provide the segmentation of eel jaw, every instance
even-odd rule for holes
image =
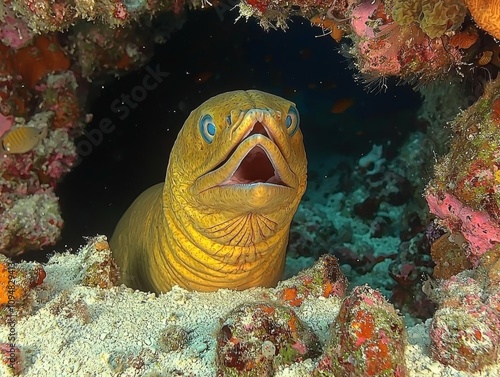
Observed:
[[[242,195],[249,196],[254,194],[261,195],[267,190],[268,195],[291,190],[297,187],[297,177],[291,170],[288,163],[285,159],[279,146],[274,140],[273,135],[265,125],[257,119],[242,136],[240,140],[225,159],[212,169],[197,179],[194,184],[194,191],[200,194],[214,190],[223,195],[226,190],[231,190],[234,196],[239,191]]]
[[[242,159],[237,162],[236,167],[226,179],[217,186],[236,185],[249,185],[259,183],[271,184],[289,187],[280,177],[279,170],[269,152],[262,144],[258,143],[253,147],[246,151]]]

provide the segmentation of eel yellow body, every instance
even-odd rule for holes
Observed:
[[[179,134],[171,151],[165,182],[151,187],[139,196],[121,218],[112,237],[111,246],[115,259],[121,270],[122,282],[132,288],[159,293],[169,291],[174,284],[190,290],[209,291],[225,288],[240,290],[255,286],[274,286],[282,276],[290,224],[306,187],[307,162],[301,133],[299,128],[299,115],[293,103],[278,96],[254,90],[222,93],[211,98],[190,113]]]

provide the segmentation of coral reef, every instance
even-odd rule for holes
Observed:
[[[98,21],[113,27],[123,26],[144,15],[150,15],[162,11],[172,11],[178,13],[184,8],[185,1],[141,1],[135,2],[108,0],[101,1],[87,0],[64,1],[34,0],[29,1],[19,0],[10,0],[0,5],[0,21],[3,12],[14,11],[16,17],[23,19],[31,30],[37,33],[45,33],[55,31],[64,31],[79,20]],[[193,6],[202,6],[200,1],[192,1]]]
[[[152,53],[154,40],[151,33],[144,30],[136,23],[131,24],[126,27],[122,27],[113,29],[101,24],[82,23],[73,29],[70,38],[70,47],[74,52],[73,56],[76,60],[83,78],[90,78],[136,70],[147,63]]]
[[[499,333],[492,332],[490,326],[497,326],[499,299],[500,266],[498,248],[483,255],[477,270],[468,271],[431,291],[431,295],[439,302],[441,312],[431,327],[433,339],[428,338],[428,324],[408,327],[408,341],[401,317],[379,292],[365,286],[356,287],[343,302],[337,295],[308,295],[299,306],[291,308],[281,299],[283,288],[296,286],[301,291],[298,278],[282,282],[282,288],[259,288],[243,291],[220,290],[210,293],[190,292],[175,286],[170,292],[158,296],[120,286],[83,286],[85,274],[95,265],[88,256],[106,248],[105,237],[94,237],[76,254],[55,254],[43,267],[46,277],[33,264],[23,263],[12,266],[28,273],[31,283],[44,283],[29,290],[31,312],[16,324],[14,348],[2,348],[2,355],[15,356],[12,362],[4,357],[0,372],[6,375],[16,373],[29,377],[43,375],[183,375],[204,376],[220,374],[226,376],[272,376],[281,377],[351,375],[368,376],[373,375],[420,376],[426,365],[431,365],[434,375],[464,376],[451,367],[464,366],[464,372],[480,368],[490,375],[498,375],[498,366],[487,366],[494,358],[497,347],[490,343]],[[335,261],[329,257],[310,269],[318,277],[325,276],[320,272]],[[8,323],[0,324],[0,342],[7,344],[11,331]],[[428,354],[432,346],[447,365],[432,362]],[[452,318],[464,318],[468,321],[455,326]],[[324,283],[320,278],[314,291],[320,292]],[[473,348],[482,343],[490,348]]]
[[[398,150],[396,159],[387,157],[393,153],[390,146],[375,147],[357,161],[342,162],[326,161],[322,164],[310,164],[308,189],[292,224],[288,254],[292,258],[317,259],[326,252],[337,257],[344,273],[352,286],[368,283],[380,290],[406,315],[410,314],[415,318],[425,319],[432,315],[434,308],[421,289],[421,277],[432,273],[433,265],[430,255],[430,244],[422,237],[427,221],[427,209],[421,191],[425,185],[425,172],[430,169],[432,150],[427,136],[423,133],[416,133]]]
[[[500,1],[496,0],[464,0],[474,20],[479,26],[490,34],[495,38],[500,39]]]
[[[118,284],[119,273],[118,268],[113,258],[106,236],[97,236],[89,239],[88,240],[87,248],[81,251],[84,263],[84,268],[82,271],[82,284],[89,287],[110,288]]]
[[[293,310],[283,306],[262,302],[245,304],[234,309],[222,320],[220,329],[217,334],[217,375],[222,377],[243,376],[272,376],[279,366],[286,365],[317,356],[319,352],[319,345],[317,337],[297,316]]]
[[[21,2],[10,1],[0,4],[0,152],[0,253],[11,256],[18,255],[30,250],[37,250],[55,243],[59,239],[63,222],[54,190],[61,179],[79,160],[74,142],[83,132],[85,123],[91,120],[91,114],[85,114],[83,109],[87,87],[81,78],[94,79],[136,69],[147,62],[151,54],[153,44],[183,23],[173,19],[170,27],[162,31],[147,33],[137,32],[138,24],[130,21],[141,13],[153,9],[171,8],[175,4],[158,4],[150,2],[125,10],[132,16],[123,21],[127,27],[113,29],[85,22],[72,26],[65,36],[48,31],[66,29],[78,19],[89,17],[107,17],[105,11],[117,10],[117,17],[125,5],[120,2],[97,2],[93,6],[87,2],[71,3],[39,1]],[[84,13],[79,13],[79,7],[87,7]],[[175,7],[184,5],[176,1]]]
[[[347,289],[347,280],[341,270],[337,259],[330,255],[324,255],[310,268],[303,270],[296,276],[278,284],[276,291],[276,298],[286,305],[293,307],[301,306],[306,298],[313,297],[325,297],[323,298],[334,297],[343,298]]]
[[[419,24],[421,30],[431,38],[435,38],[443,36],[446,32],[456,30],[460,27],[464,20],[467,12],[467,8],[462,0],[442,0],[438,1],[422,0],[390,0],[385,2],[386,8],[391,15],[395,22],[402,26],[410,26],[412,23]]]
[[[0,254],[0,323],[5,324],[14,324],[21,318],[31,313],[33,309],[34,288],[42,284],[45,278],[46,274],[42,266],[38,263],[24,264],[14,264],[6,257]]]
[[[352,33],[350,35],[354,42],[354,46],[348,52],[355,57],[355,64],[364,80],[372,81],[391,76],[398,76],[409,82],[414,82],[418,79],[428,81],[447,74],[450,67],[459,65],[461,61],[461,55],[458,49],[448,44],[444,39],[432,37],[437,33],[445,31],[440,29],[430,32],[433,36],[427,34],[414,22],[402,17],[403,24],[397,22],[391,15],[390,5],[378,0],[373,2],[362,2],[350,11]],[[422,17],[423,9],[416,11],[422,21],[430,18]],[[459,12],[462,16],[462,21],[464,12]],[[446,22],[445,27],[450,26]]]
[[[434,278],[443,279],[430,294],[439,306],[430,326],[430,354],[441,363],[471,374],[486,369],[498,361],[500,294],[500,204],[498,194],[500,183],[500,81],[490,82],[477,102],[451,122],[453,137],[448,154],[441,157],[424,195],[431,211],[438,218],[428,229],[428,241],[423,235],[427,219],[420,196],[432,150],[441,155],[447,152],[448,130],[443,125],[454,116],[448,109],[466,108],[477,97],[464,95],[453,77],[453,93],[440,83],[419,88],[425,99],[419,118],[426,132],[414,134],[392,160],[388,145],[373,145],[373,149],[334,178],[329,174],[320,174],[324,187],[322,202],[306,199],[300,206],[292,229],[290,251],[292,255],[315,259],[326,252],[336,255],[342,265],[332,256],[323,256],[315,266],[269,290],[246,292],[252,301],[227,291],[213,294],[211,301],[230,296],[229,308],[212,307],[195,294],[176,289],[167,295],[156,297],[116,286],[118,272],[105,237],[92,238],[76,257],[56,255],[46,268],[34,263],[14,265],[4,257],[0,260],[2,341],[6,341],[9,310],[8,287],[11,270],[15,280],[14,303],[16,315],[26,317],[19,337],[29,339],[31,329],[43,339],[50,330],[57,334],[50,344],[28,340],[25,347],[11,350],[11,343],[1,343],[2,362],[15,374],[21,374],[21,351],[30,355],[29,374],[46,369],[40,355],[49,348],[64,361],[67,347],[73,358],[85,347],[78,343],[98,320],[109,330],[115,325],[103,313],[115,313],[120,320],[125,309],[121,301],[137,305],[122,335],[97,331],[91,351],[98,373],[160,374],[158,357],[168,360],[161,372],[174,375],[190,372],[191,364],[199,368],[205,353],[217,357],[220,375],[276,374],[286,368],[296,368],[298,375],[407,375],[404,357],[406,337],[401,318],[376,290],[358,286],[343,303],[336,321],[321,313],[320,324],[310,320],[319,312],[310,312],[311,307],[339,301],[347,293],[347,275],[355,285],[388,272],[393,281],[383,280],[380,288],[403,312],[427,319],[435,309],[422,292],[421,276],[430,274],[434,259]],[[81,77],[92,79],[136,69],[149,59],[157,35],[138,29],[146,17],[168,10],[178,14],[184,6],[205,7],[207,1],[85,1],[11,0],[0,3],[0,140],[4,146],[0,158],[0,252],[11,256],[50,245],[59,237],[62,221],[53,189],[78,160],[73,140],[83,132],[85,114],[80,103]],[[285,28],[288,18],[299,14],[322,28],[338,42],[348,37],[352,44],[340,46],[343,53],[351,58],[362,80],[384,86],[386,78],[395,76],[418,85],[458,71],[479,87],[477,70],[494,77],[500,67],[500,44],[490,36],[500,38],[498,26],[499,2],[478,0],[423,0],[323,1],[243,0],[239,5],[241,17],[256,17],[264,28]],[[195,339],[207,318],[198,317],[190,324],[182,310],[190,300],[203,303],[198,308],[210,308],[221,324],[209,328],[202,340]],[[162,322],[151,329],[149,318],[139,317],[147,305],[160,307]],[[54,364],[49,367],[58,375],[86,371],[95,366]],[[141,325],[152,334],[130,340],[135,318],[141,318]],[[324,326],[331,323],[331,337],[318,360]],[[121,335],[126,339],[113,354],[107,352]],[[69,30],[64,39],[49,32]],[[62,271],[71,273],[67,280],[57,281]],[[26,148],[13,148],[19,137]],[[71,334],[83,327],[76,341]],[[45,270],[58,272],[45,279]],[[62,270],[62,260],[73,267]],[[36,129],[36,139],[26,140]],[[104,301],[114,299],[115,308]],[[67,332],[58,332],[60,323]]]
[[[477,269],[470,271],[465,271],[442,282],[431,294],[440,305],[432,321],[430,333],[431,342],[430,349],[432,356],[443,364],[450,365],[459,370],[473,373],[481,370],[497,361],[500,336],[498,330],[500,326],[500,313],[498,309],[498,299],[500,290],[498,282],[500,247],[498,246],[483,255]]]
[[[450,72],[477,77],[483,75],[475,68],[484,67],[494,76],[500,67],[499,43],[479,28],[467,17],[469,9],[479,26],[495,37],[499,8],[498,1],[488,1],[483,8],[479,5],[480,1],[448,0],[431,1],[423,0],[336,1],[328,3],[321,1],[292,2],[280,0],[253,1],[243,1],[239,4],[240,16],[245,18],[256,17],[263,28],[287,28],[287,22],[290,17],[298,15],[309,19],[313,25],[322,27],[324,36],[329,34],[338,43],[343,38],[351,38],[352,44],[341,44],[341,52],[353,60],[353,66],[357,71],[355,77],[365,82],[370,89],[381,90],[385,88],[387,77],[398,77],[403,82],[408,82],[420,86],[439,78],[449,78]]]
[[[36,54],[16,62],[18,73],[8,72],[3,73],[5,78],[2,92],[6,93],[6,101],[0,103],[1,120],[0,137],[5,141],[12,131],[27,127],[44,130],[45,137],[24,153],[12,153],[4,152],[0,158],[0,194],[1,198],[0,211],[2,215],[0,222],[1,235],[0,240],[0,251],[7,255],[17,255],[29,250],[35,250],[54,243],[59,237],[63,222],[59,211],[57,198],[53,191],[62,176],[68,172],[77,159],[76,148],[73,143],[73,139],[83,132],[83,116],[80,109],[76,80],[71,70],[51,75],[54,66],[44,66],[43,71],[32,70],[29,74],[18,76],[22,70],[23,64],[37,66],[31,61],[38,58]],[[23,85],[10,79],[16,76],[22,78]],[[27,96],[24,96],[26,89],[30,89]],[[19,143],[27,142],[20,138]],[[25,101],[30,100],[30,107]]]
[[[497,79],[486,86],[483,96],[470,107],[459,115],[452,123],[454,136],[450,145],[450,152],[441,158],[435,167],[435,176],[426,189],[426,198],[431,211],[439,218],[438,222],[451,233],[450,239],[466,249],[467,257],[476,266],[480,256],[500,241],[500,216],[498,188],[500,181],[499,176],[500,160],[498,124],[496,112],[500,102],[498,100],[500,83]]]
[[[331,337],[312,376],[407,376],[404,358],[406,333],[402,318],[398,314],[392,305],[388,303],[380,293],[366,286],[360,286],[355,288],[342,304],[338,317],[332,325],[330,332]]]

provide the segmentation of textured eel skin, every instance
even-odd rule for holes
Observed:
[[[111,246],[115,259],[121,269],[121,282],[132,288],[159,293],[169,291],[174,284],[190,290],[209,291],[225,288],[240,290],[255,286],[274,286],[282,276],[291,220],[306,188],[307,161],[301,133],[298,127],[299,115],[293,103],[278,96],[254,90],[223,93],[208,100],[191,112],[177,138],[170,155],[165,182],[151,187],[139,196],[121,218],[112,237]]]

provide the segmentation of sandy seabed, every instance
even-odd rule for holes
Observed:
[[[215,356],[215,337],[220,321],[230,310],[243,303],[262,300],[270,289],[259,288],[242,291],[219,290],[213,293],[190,292],[177,287],[160,297],[121,286],[105,289],[86,287],[81,284],[83,259],[86,246],[77,254],[55,254],[44,267],[47,275],[43,284],[35,290],[34,309],[32,315],[20,319],[15,327],[17,343],[23,354],[22,375],[27,377],[96,376],[181,376],[216,377]],[[467,376],[500,377],[499,363],[476,374],[461,372],[434,361],[429,357],[428,322],[407,328],[409,343],[406,350],[406,361],[410,376],[435,377]],[[308,324],[323,344],[327,340],[329,326],[337,315],[341,301],[336,298],[308,298],[296,311],[301,320]],[[163,351],[159,340],[163,329],[171,325],[180,326],[189,333],[187,345],[174,353]],[[275,377],[309,376],[316,360],[306,360],[279,370]],[[0,326],[0,341],[7,342],[9,330],[8,326]],[[11,370],[5,365],[0,364],[0,376],[9,376]]]

